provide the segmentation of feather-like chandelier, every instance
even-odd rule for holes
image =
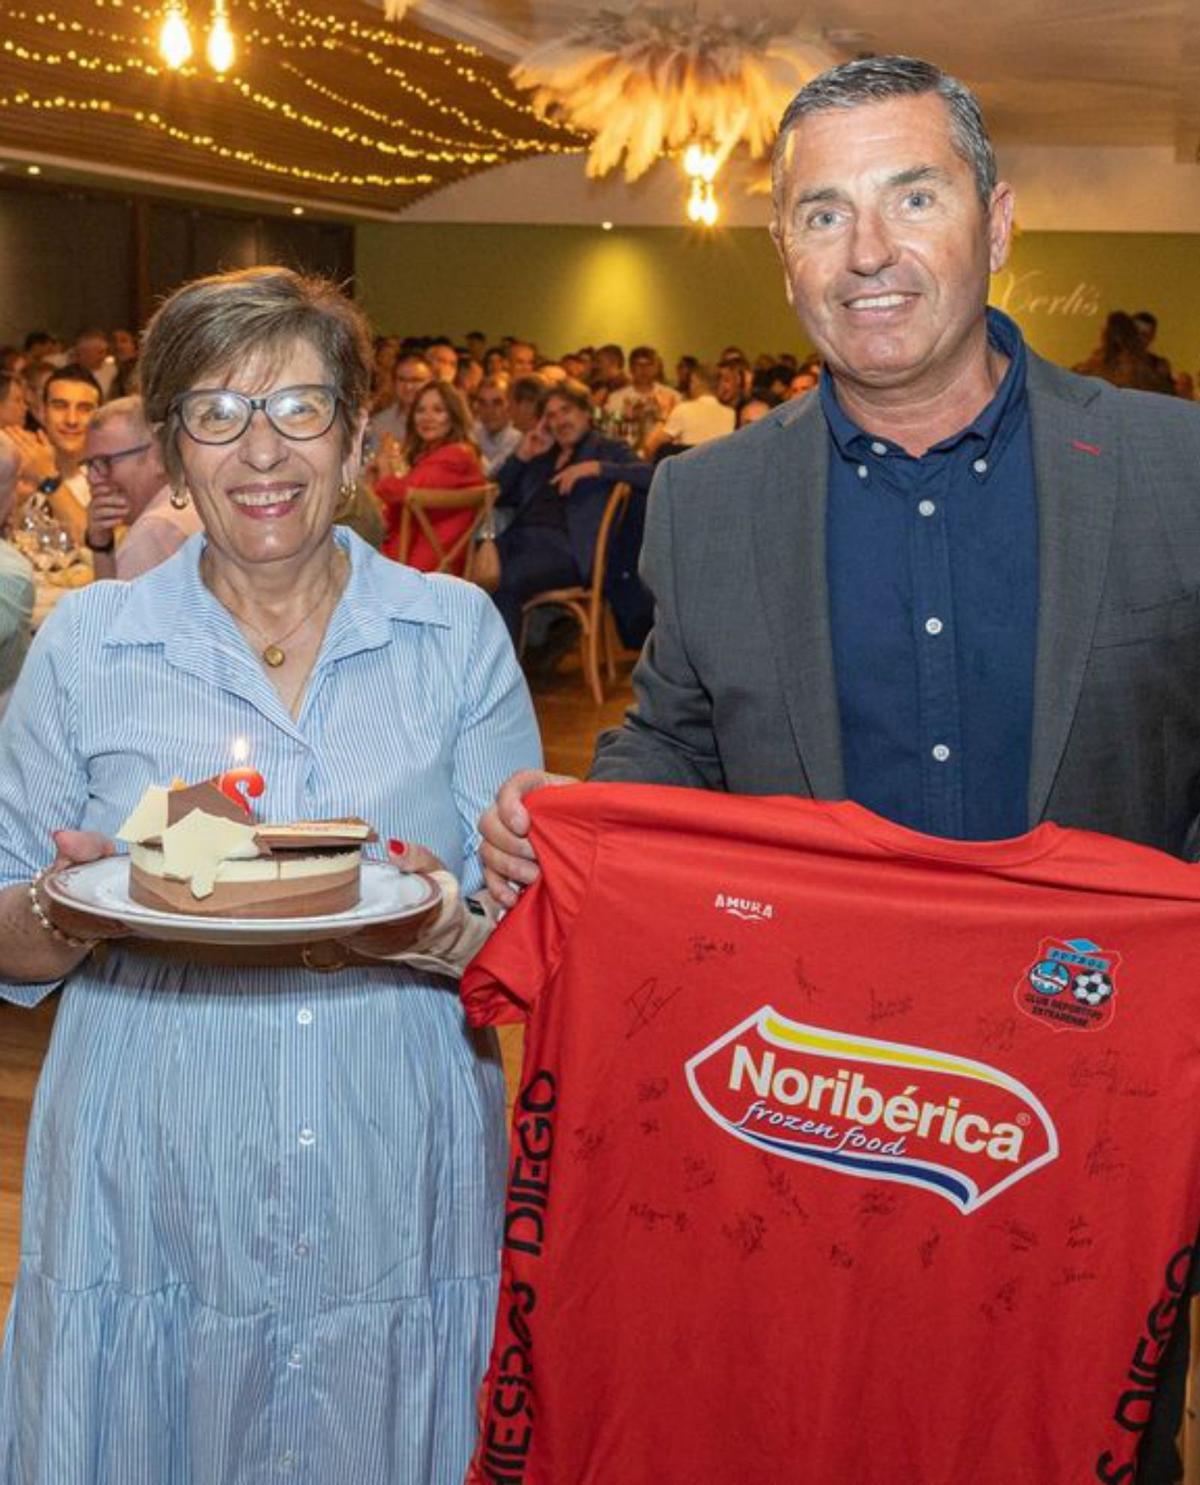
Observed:
[[[711,202],[713,177],[734,149],[742,145],[754,159],[769,152],[783,110],[802,85],[837,60],[817,37],[781,31],[769,21],[702,20],[694,13],[637,5],[626,14],[604,9],[557,39],[538,46],[510,71],[516,85],[532,91],[535,110],[593,134],[586,171],[591,178],[604,176],[624,162],[624,176],[632,183],[661,156],[683,153],[688,165],[695,165],[703,151],[703,191]],[[693,220],[711,221],[716,202]]]

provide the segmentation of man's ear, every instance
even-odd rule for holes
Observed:
[[[1012,236],[1015,200],[1013,188],[1008,182],[1000,181],[994,188],[988,210],[988,226],[990,270],[993,274],[999,271],[1007,261]]]

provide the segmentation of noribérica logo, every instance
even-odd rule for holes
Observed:
[[[690,1089],[701,1109],[725,1132],[773,1155],[820,1166],[845,1175],[926,1188],[970,1214],[1059,1155],[1057,1131],[1042,1102],[1023,1084],[995,1067],[950,1053],[795,1023],[766,1005],[695,1055],[685,1066]]]

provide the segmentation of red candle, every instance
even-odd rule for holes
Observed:
[[[265,781],[258,771],[249,767],[239,767],[224,771],[218,778],[218,788],[228,797],[243,808],[248,816],[251,812],[250,798],[256,798],[262,795],[265,789]]]

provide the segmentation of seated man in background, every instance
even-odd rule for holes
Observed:
[[[474,433],[485,473],[489,479],[515,449],[521,438],[521,432],[512,421],[510,403],[508,378],[503,376],[488,376],[480,383],[474,399],[476,418]]]
[[[537,362],[537,348],[533,343],[520,340],[511,340],[507,350],[507,366],[509,374],[514,379],[531,374],[535,371]]]
[[[69,358],[70,362],[81,366],[93,375],[100,388],[103,399],[110,395],[113,382],[117,374],[117,365],[110,351],[108,335],[102,328],[93,327],[81,331]]]
[[[24,556],[6,541],[0,539],[0,718],[3,713],[28,647],[35,592],[32,568]],[[20,476],[21,458],[14,446],[0,437],[0,531],[4,530],[11,515]]]
[[[165,561],[193,534],[201,529],[199,518],[184,490],[180,504],[176,504],[154,434],[146,422],[140,397],[127,397],[109,403],[98,410],[87,427],[83,464],[91,491],[85,541],[93,553],[96,578],[131,579]],[[118,527],[127,528],[121,541],[116,541]]]
[[[21,459],[21,495],[31,494],[68,533],[75,546],[83,543],[90,492],[87,480],[80,467],[87,427],[102,401],[100,386],[86,368],[72,364],[53,370],[45,381],[40,408],[40,419],[44,432],[35,434],[18,428],[9,428],[3,435],[16,449]]]
[[[716,372],[711,366],[696,364],[689,373],[689,397],[677,404],[660,427],[652,432],[646,440],[645,449],[648,456],[672,446],[676,449],[689,448],[732,432],[735,426],[734,408],[723,404],[715,396]]]
[[[669,414],[679,400],[678,393],[659,379],[661,362],[657,352],[651,346],[641,345],[631,351],[629,359],[630,384],[610,394],[605,403],[605,411],[609,416],[621,419],[638,418],[649,424],[660,424]]]
[[[411,351],[400,355],[395,362],[393,374],[394,397],[392,403],[370,419],[369,436],[377,450],[384,450],[386,438],[401,444],[406,434],[408,414],[417,395],[423,386],[433,378],[433,368],[425,356]]]
[[[438,337],[428,344],[425,351],[425,357],[436,379],[449,384],[453,384],[458,374],[459,366],[459,358],[457,349],[451,341],[444,337]]]
[[[595,353],[593,366],[592,389],[593,397],[598,406],[607,407],[608,400],[617,392],[630,384],[625,371],[625,356],[621,347],[613,342],[598,348]]]

